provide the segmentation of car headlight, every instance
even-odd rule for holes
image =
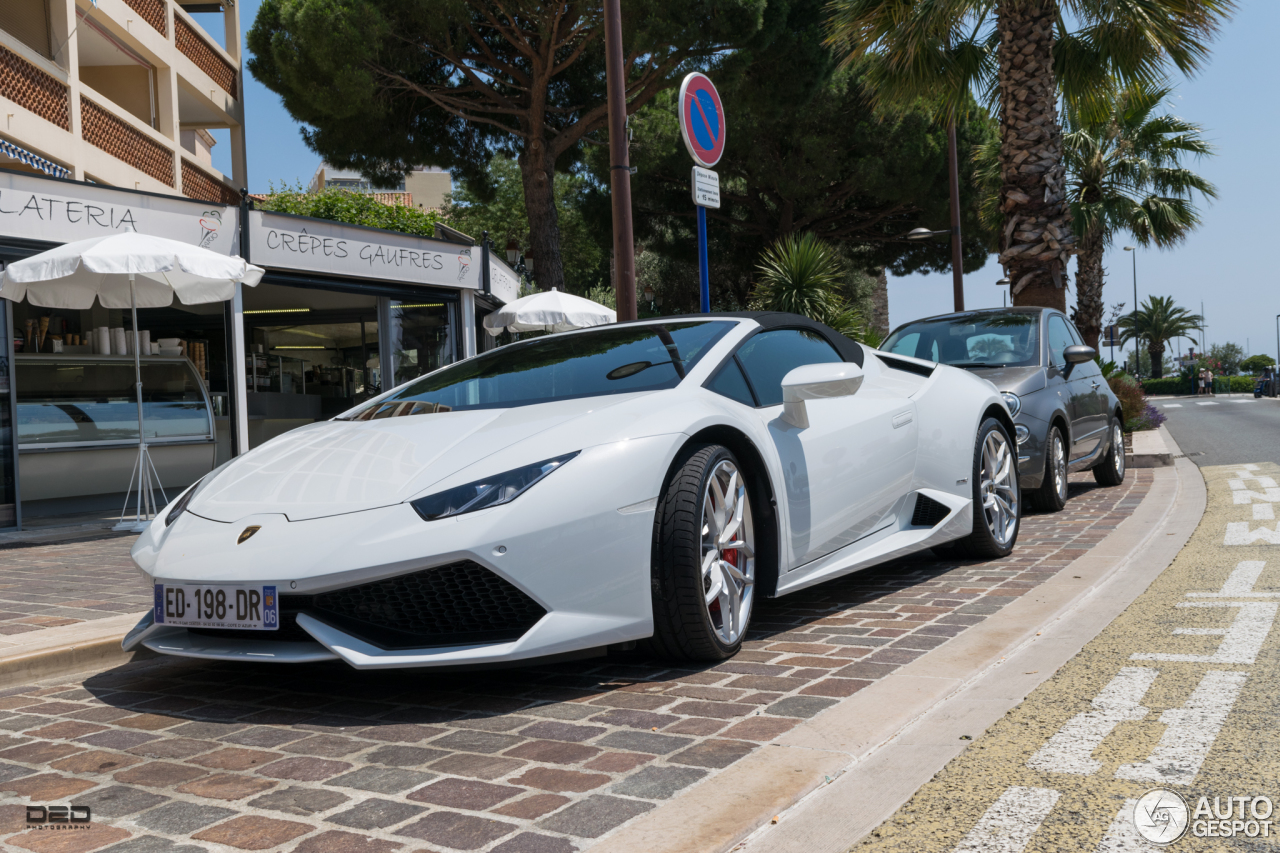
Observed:
[[[192,485],[187,491],[182,494],[174,504],[166,516],[165,521],[166,528],[174,523],[176,520],[186,509],[203,480],[203,478]]]
[[[411,505],[424,520],[437,520],[508,503],[580,453],[577,451],[515,469],[412,501]]]
[[[1015,426],[1016,442],[1019,446],[1029,439],[1030,433],[1029,429],[1025,426],[1019,424]]]
[[[1021,406],[1020,398],[1015,394],[1008,392],[1002,392],[1001,396],[1006,404],[1011,416],[1015,416],[1019,413]]]

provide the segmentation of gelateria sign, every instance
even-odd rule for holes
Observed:
[[[239,208],[177,197],[162,196],[15,173],[0,172],[0,236],[63,243],[129,231],[167,238],[204,247],[226,255],[239,254]]]
[[[263,267],[306,271],[324,274],[387,280],[405,283],[468,289],[479,288],[479,248],[329,221],[263,211],[250,211],[248,247],[250,262]]]

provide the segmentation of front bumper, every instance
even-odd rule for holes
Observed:
[[[226,525],[185,513],[169,529],[154,523],[133,549],[134,561],[153,583],[275,584],[283,618],[280,632],[209,631],[155,624],[151,614],[125,640],[125,649],[143,646],[163,654],[212,659],[299,662],[340,659],[359,669],[499,664],[567,654],[640,639],[652,635],[649,556],[655,505],[663,474],[680,443],[680,436],[661,436],[592,448],[510,504],[429,523],[406,504],[294,523],[282,515],[256,515]],[[504,622],[494,632],[429,630],[417,646],[397,618],[415,591],[362,599],[342,610],[332,602],[353,590],[415,577],[428,580],[459,564],[475,567],[470,579],[454,582],[452,615],[491,604],[496,590],[510,589],[538,609],[526,607],[517,632]],[[252,524],[262,528],[242,544],[235,544],[240,531]]]

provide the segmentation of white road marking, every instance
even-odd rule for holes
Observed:
[[[1165,408],[1181,408],[1183,404],[1172,403],[1174,404],[1160,404]]]
[[[953,849],[953,853],[1021,853],[1059,799],[1061,793],[1051,789],[1014,786],[1005,790],[1001,795],[986,811],[973,828]]]
[[[1243,399],[1239,400],[1233,400],[1229,402],[1240,404],[1251,403],[1256,401],[1253,399]]]
[[[1275,520],[1275,516],[1273,506],[1269,504],[1256,504],[1252,505],[1253,520]]]
[[[1146,667],[1124,667],[1092,701],[1093,710],[1079,713],[1066,722],[1026,763],[1029,768],[1045,772],[1091,775],[1101,769],[1101,762],[1093,759],[1092,754],[1120,722],[1142,720],[1149,710],[1139,704],[1158,674],[1158,670]]]
[[[1280,488],[1270,487],[1264,487],[1262,492],[1243,489],[1243,481],[1241,481],[1241,487],[1233,489],[1232,496],[1234,505],[1244,505],[1256,502],[1265,503],[1271,503],[1280,502]]]
[[[1151,843],[1142,838],[1133,822],[1133,813],[1138,801],[1130,798],[1124,804],[1096,849],[1095,853],[1158,853],[1165,850],[1164,846]]]
[[[1143,762],[1120,766],[1115,778],[1159,784],[1189,785],[1193,782],[1248,676],[1245,672],[1211,670],[1206,673],[1194,692],[1182,708],[1166,710],[1159,719],[1167,728],[1150,756]]]
[[[1280,592],[1253,591],[1265,565],[1265,561],[1240,561],[1219,592],[1187,592],[1187,598],[1230,598],[1237,597],[1260,598],[1280,597]]]
[[[1251,529],[1250,522],[1228,522],[1223,542],[1223,546],[1247,546],[1259,541],[1265,544],[1280,544],[1280,524],[1274,529],[1264,525],[1255,529]]]
[[[1196,405],[1203,406],[1207,406],[1218,405],[1218,402],[1197,402]]]
[[[1219,607],[1239,607],[1240,611],[1229,628],[1224,630],[1222,643],[1213,655],[1201,655],[1158,653],[1136,653],[1130,656],[1132,660],[1146,660],[1209,663],[1216,664],[1253,664],[1274,623],[1280,604],[1271,602],[1205,601],[1179,603],[1176,607],[1214,608]]]

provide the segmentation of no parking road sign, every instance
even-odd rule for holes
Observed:
[[[697,71],[686,76],[681,86],[680,97],[679,124],[686,147],[696,163],[709,170],[720,160],[724,150],[725,138],[725,114],[719,94],[709,78]]]

